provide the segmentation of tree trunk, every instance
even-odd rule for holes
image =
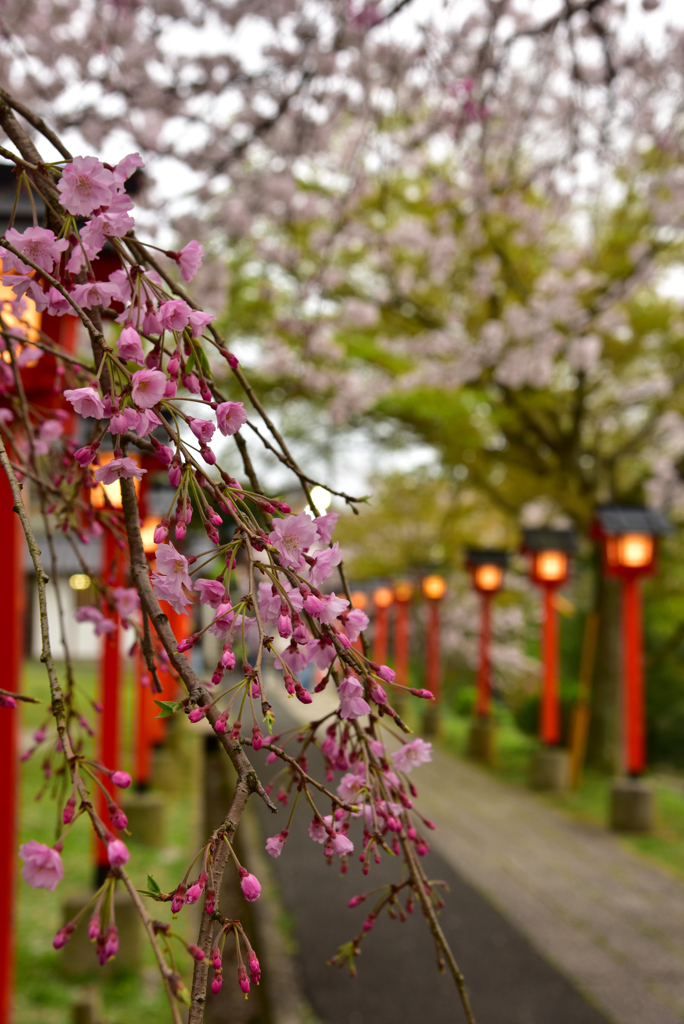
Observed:
[[[604,577],[599,564],[596,575],[596,596],[595,607],[599,615],[598,638],[591,693],[591,714],[587,747],[587,765],[596,769],[617,774],[621,769],[622,696],[621,692],[622,668],[621,601],[620,581]]]

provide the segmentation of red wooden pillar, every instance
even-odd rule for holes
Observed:
[[[543,743],[550,745],[557,745],[561,739],[558,667],[559,654],[558,647],[558,623],[554,597],[554,585],[544,584],[543,592],[542,661],[543,665],[542,692],[540,708],[540,735]]]
[[[408,600],[399,600],[395,598],[396,609],[395,614],[394,658],[395,682],[400,685],[407,686],[409,682],[409,613],[410,605]]]
[[[625,690],[624,695],[624,717],[626,768],[628,774],[635,777],[642,774],[646,766],[643,636],[642,612],[638,577],[634,574],[623,578],[623,629]]]
[[[114,770],[120,767],[119,763],[121,734],[120,724],[121,714],[122,668],[119,631],[119,615],[110,612],[110,617],[116,625],[116,629],[102,638],[102,645],[99,676],[100,683],[99,698],[102,705],[99,736],[99,760],[106,768]],[[103,542],[103,575],[115,585],[119,585],[121,580],[121,552],[111,531],[105,530]],[[96,863],[99,871],[108,868],[107,850],[100,840],[96,838]],[[107,801],[103,792],[98,787],[98,813],[105,823],[109,824]],[[102,778],[105,787],[114,798],[115,788],[107,778]]]
[[[19,761],[18,749],[19,709],[0,708],[0,777],[2,781],[2,809],[3,823],[0,829],[0,960],[0,1024],[11,1024],[12,1015],[15,938],[15,898],[16,894]],[[25,603],[25,579],[23,567],[25,544],[18,516],[12,510],[13,500],[6,474],[0,470],[0,534],[3,538],[2,583],[0,590],[0,620],[3,624],[3,664],[2,687],[18,693],[20,687],[23,652],[23,626]]]
[[[476,712],[479,717],[488,717],[490,713],[491,689],[491,606],[492,594],[488,592],[481,592],[481,623],[477,691]]]
[[[385,664],[387,660],[388,650],[389,622],[389,611],[388,607],[376,607],[374,620],[373,643],[373,660],[379,664]]]

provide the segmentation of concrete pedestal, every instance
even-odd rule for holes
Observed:
[[[118,882],[115,899],[115,918],[119,933],[119,950],[116,957],[103,968],[98,965],[93,945],[88,938],[88,925],[92,912],[90,908],[81,918],[75,931],[61,953],[61,968],[67,975],[100,974],[103,970],[112,973],[122,970],[139,970],[141,965],[142,947],[142,925],[138,914],[127,892],[123,891],[122,884]],[[64,923],[74,918],[88,900],[92,894],[87,891],[68,897],[63,906]]]
[[[529,781],[532,788],[540,791],[559,792],[566,790],[569,786],[570,778],[570,763],[569,752],[563,748],[557,747],[541,747],[533,756],[530,765]]]
[[[491,717],[478,717],[471,722],[467,745],[467,756],[471,759],[489,765],[493,764],[495,760],[495,739],[496,733],[494,721]]]
[[[613,830],[637,833],[647,833],[652,831],[654,823],[654,794],[649,785],[639,778],[627,778],[614,781],[611,793],[610,812],[610,826]]]
[[[83,989],[73,1007],[72,1024],[101,1024],[102,1018],[101,1002],[98,989],[94,987]]]
[[[128,829],[134,841],[152,847],[161,847],[164,842],[164,804],[161,798],[151,793],[133,793],[128,794],[122,802],[123,809],[128,819]]]

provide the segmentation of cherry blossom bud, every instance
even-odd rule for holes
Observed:
[[[295,681],[289,674],[285,673],[284,676],[284,680],[287,692],[290,696],[294,694],[296,686]]]
[[[113,826],[118,829],[124,829],[127,827],[128,821],[127,817],[121,808],[120,808],[113,802],[108,802],[108,812]]]
[[[185,898],[187,890],[187,887],[182,881],[178,886],[174,895],[171,905],[172,914],[178,914],[185,902]]]
[[[417,833],[415,828],[412,826],[407,827],[407,836],[411,841],[415,841],[417,837]]]
[[[169,361],[167,365],[167,371],[170,376],[176,377],[178,373],[180,365],[180,361],[178,352],[177,351]]]
[[[182,382],[184,387],[193,394],[199,394],[200,391],[199,380],[193,372],[182,377]]]
[[[174,459],[174,460],[169,468],[168,476],[170,485],[175,488],[178,488],[181,482],[182,474],[179,460]]]
[[[263,744],[263,738],[260,729],[258,725],[254,725],[252,732],[252,745],[254,750],[260,750]]]
[[[243,894],[245,898],[248,902],[254,902],[259,898],[261,891],[261,885],[256,877],[244,868],[240,868],[240,883]]]
[[[287,503],[281,501],[273,500],[272,503],[275,508],[279,511],[284,514],[291,514],[292,511],[290,507]]]
[[[221,956],[221,952],[218,946],[216,944],[211,951],[212,966],[215,971],[220,971],[222,963]]]
[[[426,689],[417,689],[409,688],[408,692],[417,697],[424,699],[433,699],[433,695],[431,691]]]
[[[173,461],[174,455],[173,449],[168,446],[163,445],[152,436],[150,439],[155,451],[157,459],[165,466],[170,466]]]
[[[292,621],[287,608],[284,604],[281,608],[278,620],[278,631],[281,638],[288,638],[292,632]]]
[[[298,700],[303,704],[308,704],[312,703],[313,698],[309,692],[301,686],[300,682],[295,682],[295,694]]]
[[[158,545],[166,542],[168,538],[170,522],[165,516],[160,523],[155,527],[154,536],[154,543]]]
[[[357,895],[352,897],[347,906],[352,909],[361,904],[366,899],[366,895]],[[363,859],[363,854],[361,856]]]
[[[234,724],[231,731],[230,735],[232,739],[238,739],[240,734],[241,728],[241,721],[237,720]]]
[[[369,932],[373,927],[375,923],[375,919],[373,915],[369,915],[364,922],[363,927],[363,932]]]
[[[60,949],[66,945],[77,926],[72,922],[68,922],[64,927],[57,932],[53,939],[53,947],[56,949]]]
[[[187,948],[189,952],[193,959],[199,962],[203,961],[205,959],[205,955],[204,951],[194,944],[189,944]]]
[[[419,856],[425,856],[429,851],[429,846],[427,842],[423,839],[419,838],[415,845],[415,849]]]
[[[208,708],[206,707],[198,707],[189,712],[188,718],[191,723],[196,723],[202,720],[206,715]]]
[[[117,925],[111,924],[107,931],[104,947],[104,955],[106,961],[116,956],[119,946],[119,939]]]
[[[370,687],[370,696],[377,704],[382,705],[387,704],[387,697],[383,688],[378,684],[372,683]]]
[[[243,964],[239,964],[237,969],[238,975],[238,979],[241,990],[246,994],[248,994],[250,990],[250,981],[246,969]]]
[[[251,948],[249,951],[249,968],[252,979],[255,984],[259,984],[261,977],[260,965],[255,953]]]
[[[62,821],[64,825],[68,824],[73,820],[75,812],[76,799],[73,795],[67,801],[63,810]]]
[[[214,914],[215,905],[216,893],[214,889],[206,889],[205,910],[208,915]]]
[[[192,905],[200,899],[207,881],[207,875],[204,871],[200,875],[196,883],[193,884],[187,891],[185,898],[185,904]]]
[[[189,637],[185,638],[178,642],[177,649],[179,653],[183,653],[188,650],[195,646],[199,638],[198,638],[197,634],[194,634]]]
[[[95,941],[97,938],[100,931],[100,917],[96,912],[90,919],[88,929],[88,937],[90,941]]]
[[[128,788],[131,784],[131,777],[129,773],[119,770],[115,770],[110,776],[112,783],[119,788]]]
[[[221,665],[230,671],[235,668],[236,658],[230,644],[226,643],[224,646],[221,658]]]
[[[229,713],[225,710],[216,722],[214,726],[214,731],[219,734],[225,734],[227,730],[227,721]]]
[[[128,862],[130,854],[126,846],[122,840],[118,839],[110,839],[107,844],[107,852],[110,865],[114,868],[122,866]]]
[[[218,994],[222,987],[223,981],[222,973],[217,973],[212,980],[211,985],[211,990],[213,994]]]
[[[221,683],[224,673],[224,669],[220,662],[219,662],[214,671],[211,678],[211,684],[215,686]]]

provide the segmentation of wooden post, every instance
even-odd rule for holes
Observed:
[[[491,606],[492,594],[487,592],[481,592],[481,626],[476,712],[479,717],[486,718],[490,715],[491,688]]]
[[[642,614],[638,576],[630,575],[623,579],[623,633],[624,655],[624,712],[625,758],[627,774],[633,777],[638,777],[643,773],[646,763],[644,681],[642,621]]]
[[[0,1024],[11,1024],[12,1015],[15,944],[15,915],[18,819],[18,754],[19,708],[0,708],[0,776],[2,780],[2,802],[3,826],[0,830],[0,949]],[[3,688],[16,692],[20,690],[23,652],[23,625],[25,601],[25,578],[23,564],[25,545],[18,517],[12,510],[13,499],[5,473],[0,472],[0,530],[3,540],[3,584],[0,590],[0,614],[3,625]]]
[[[554,587],[546,583],[543,587],[543,605],[544,609],[542,639],[542,689],[540,707],[540,736],[543,743],[549,746],[557,745],[561,740],[558,668],[558,628],[557,613],[554,600]]]

